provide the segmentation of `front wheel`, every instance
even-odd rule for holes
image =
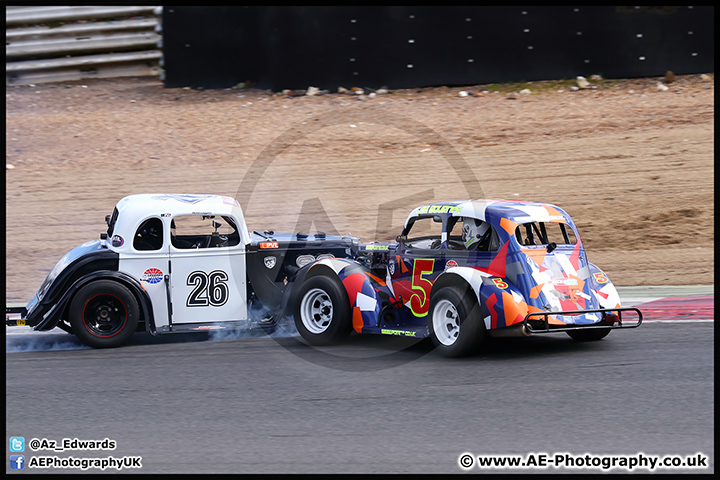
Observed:
[[[121,346],[134,334],[137,328],[139,317],[139,308],[137,300],[129,289],[116,281],[108,280],[96,280],[82,287],[75,295],[70,304],[69,317],[73,332],[83,343],[95,348],[107,348]]]
[[[447,357],[460,357],[475,353],[486,337],[486,331],[480,308],[476,298],[469,289],[455,286],[441,288],[431,299],[428,322],[428,327],[432,341],[441,354]]]
[[[574,340],[583,342],[588,341],[596,341],[601,339],[607,336],[610,332],[611,328],[601,328],[583,329],[572,331],[565,332]]]
[[[309,279],[301,287],[298,293],[299,300],[296,305],[294,313],[295,326],[302,337],[312,345],[325,345],[334,343],[349,334],[352,327],[350,315],[350,304],[346,293],[339,283],[330,277],[318,276]]]

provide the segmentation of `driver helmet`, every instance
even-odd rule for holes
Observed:
[[[489,229],[489,224],[478,219],[470,218],[465,218],[462,229],[462,240],[466,249],[470,250],[476,248],[478,243]]]

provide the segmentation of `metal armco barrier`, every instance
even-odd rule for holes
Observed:
[[[20,7],[6,7],[6,85],[124,76],[162,75],[162,48],[161,24],[162,6],[101,6],[64,7],[46,6]]]

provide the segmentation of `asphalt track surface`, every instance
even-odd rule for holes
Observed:
[[[141,456],[142,468],[127,473],[464,473],[458,461],[462,453],[477,455],[544,454],[656,456],[705,454],[709,459],[708,469],[658,469],[656,473],[714,473],[714,328],[712,319],[692,319],[647,321],[640,328],[614,332],[600,342],[578,343],[563,334],[492,340],[480,356],[456,360],[443,358],[426,343],[395,337],[353,336],[340,346],[311,349],[295,337],[222,339],[198,335],[156,337],[138,336],[129,347],[99,351],[80,347],[72,336],[64,335],[60,349],[6,353],[6,435],[42,439],[114,440],[118,445],[113,451],[25,451],[26,461],[39,456],[86,458]],[[603,469],[482,469],[470,468],[474,473],[604,473]],[[83,473],[79,470],[50,468],[30,472]]]

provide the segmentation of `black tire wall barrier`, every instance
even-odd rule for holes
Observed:
[[[249,80],[257,87],[274,91],[315,87],[335,91],[340,86],[407,88],[437,85],[465,85],[572,78],[599,74],[606,78],[626,78],[664,75],[667,70],[682,74],[714,72],[714,10],[713,6],[651,7],[576,6],[546,7],[358,7],[198,7],[166,6],[163,10],[165,87],[227,88]]]

